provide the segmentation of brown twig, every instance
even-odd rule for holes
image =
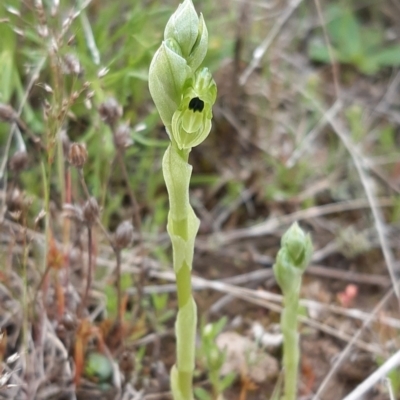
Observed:
[[[92,253],[93,249],[92,242],[92,228],[89,224],[87,227],[88,235],[88,270],[87,275],[86,286],[84,294],[82,298],[82,302],[80,308],[80,313],[79,311],[80,316],[82,316],[87,303],[88,298],[92,280]]]
[[[121,251],[118,249],[115,250],[117,266],[116,267],[116,278],[117,300],[117,326],[121,328],[122,322],[122,302],[121,281]]]
[[[114,251],[115,252],[114,244],[112,239],[111,237],[102,223],[99,217],[97,217],[96,220],[97,225],[99,226],[109,243],[111,247]],[[82,187],[88,200],[92,197],[91,196],[85,181],[82,168],[81,167],[78,171],[79,176]]]

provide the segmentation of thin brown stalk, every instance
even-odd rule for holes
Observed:
[[[78,173],[81,185],[84,191],[87,198],[87,200],[89,200],[91,196],[87,187],[82,168],[78,168]]]
[[[99,217],[96,217],[96,222],[100,228],[107,239],[115,254],[115,248],[114,243],[112,239],[108,233],[106,229],[102,223]],[[86,196],[86,199],[89,200],[91,196],[85,181],[82,168],[79,168],[78,171],[80,182]]]
[[[90,225],[87,227],[88,235],[88,269],[86,282],[86,286],[82,299],[82,301],[79,314],[82,316],[85,308],[87,304],[87,302],[89,295],[89,291],[91,286],[92,280],[92,254],[93,250],[92,241],[92,229]]]
[[[117,264],[116,265],[116,279],[117,301],[117,326],[120,327],[122,326],[122,301],[121,280],[121,251],[118,249],[115,250]]]

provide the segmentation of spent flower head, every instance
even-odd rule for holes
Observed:
[[[68,160],[71,165],[77,168],[82,168],[85,164],[87,161],[88,155],[86,147],[87,146],[83,143],[72,143],[69,148]]]
[[[92,226],[98,217],[100,213],[100,210],[97,201],[94,197],[90,197],[85,203],[82,210],[83,218],[84,222],[89,226]]]
[[[129,221],[125,221],[118,225],[115,235],[115,246],[119,249],[127,248],[131,243],[133,239],[133,231],[134,231],[132,223]]]
[[[118,103],[116,99],[112,97],[108,97],[104,102],[100,104],[99,109],[99,113],[103,121],[107,124],[111,126],[114,126],[122,116],[123,112],[122,106]]]
[[[113,138],[115,146],[120,149],[125,149],[133,144],[133,140],[131,137],[131,129],[129,124],[127,123],[120,123],[117,127],[113,133]]]
[[[16,172],[19,172],[23,170],[27,167],[28,161],[28,155],[26,151],[27,150],[17,150],[12,156],[9,161],[10,169]]]

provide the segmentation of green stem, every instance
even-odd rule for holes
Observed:
[[[283,400],[296,400],[297,390],[298,369],[300,353],[299,350],[299,335],[297,329],[297,319],[299,303],[299,293],[295,292],[290,295],[285,295],[284,300],[285,306],[281,318],[281,328],[284,339],[284,348],[283,363],[285,376],[284,393]]]
[[[171,373],[171,386],[175,400],[193,400],[192,380],[195,363],[195,336],[197,321],[197,312],[191,288],[191,274],[195,237],[197,233],[199,222],[189,202],[189,185],[192,167],[188,164],[189,150],[179,150],[174,142],[168,147],[163,160],[163,172],[169,196],[170,208],[168,216],[168,232],[171,238],[173,253],[173,265],[176,276],[178,304],[178,313],[175,327],[176,331],[176,341],[177,361]]]

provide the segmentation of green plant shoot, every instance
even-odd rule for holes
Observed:
[[[276,261],[273,267],[276,280],[283,293],[284,299],[284,307],[281,317],[281,328],[284,339],[283,349],[284,385],[284,400],[297,400],[297,391],[298,369],[300,355],[299,344],[299,335],[297,329],[297,320],[299,304],[299,299],[302,276],[309,263],[313,251],[312,242],[309,234],[306,235],[296,222],[294,223],[283,236],[281,242],[281,247],[278,253]]]
[[[150,92],[171,141],[163,158],[162,167],[169,197],[170,211],[169,209],[167,229],[172,242],[173,262],[177,285],[178,311],[175,327],[176,335],[177,358],[171,372],[171,386],[174,400],[189,400],[193,399],[192,379],[195,363],[195,337],[197,321],[197,311],[191,288],[191,273],[195,239],[199,226],[199,221],[189,203],[189,186],[192,168],[188,163],[189,154],[192,148],[205,140],[211,130],[212,107],[216,99],[217,88],[208,68],[199,68],[206,54],[208,45],[208,33],[203,17],[197,15],[191,0],[185,0],[171,17],[165,27],[164,40],[154,56],[149,69],[149,86]]]

